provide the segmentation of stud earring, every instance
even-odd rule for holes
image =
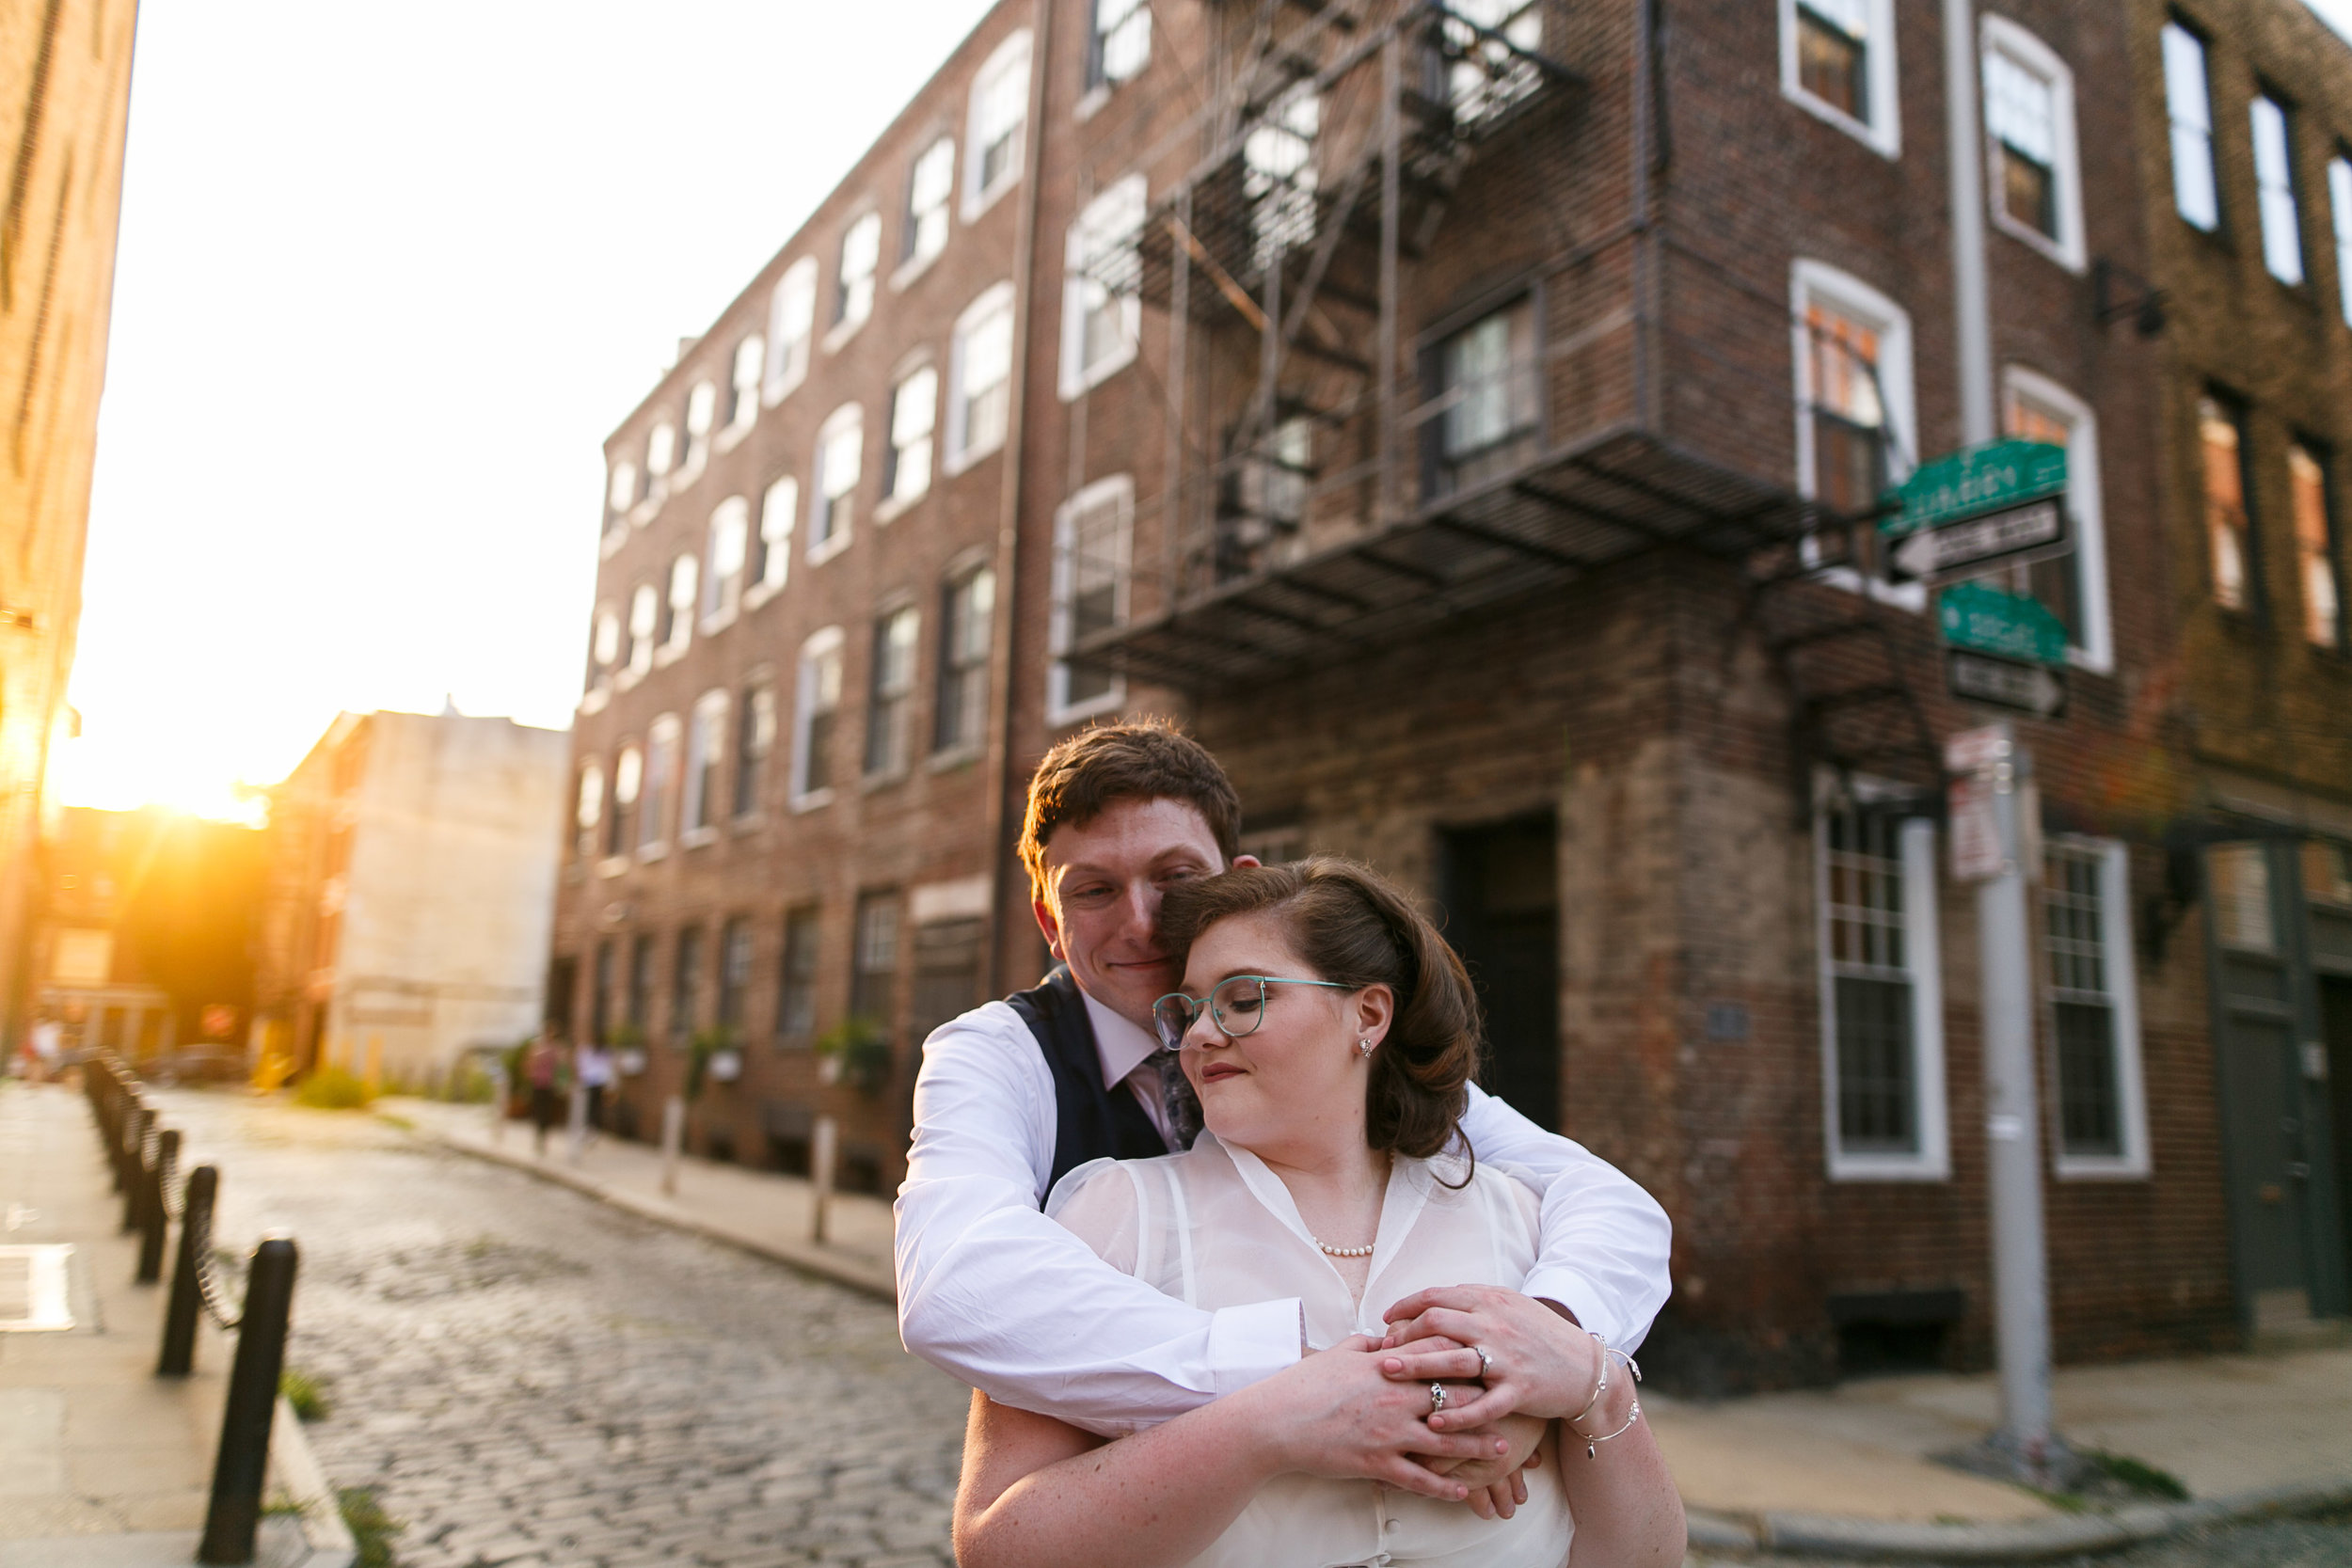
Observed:
[[[1368,1058],[1372,1053],[1375,1048],[1375,1043],[1365,1037],[1359,1037],[1357,1043],[1360,1055]]]

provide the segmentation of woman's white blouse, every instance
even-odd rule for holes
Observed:
[[[1461,1187],[1466,1161],[1395,1159],[1383,1201],[1367,1285],[1360,1304],[1313,1240],[1282,1181],[1254,1155],[1203,1133],[1189,1152],[1151,1160],[1096,1161],[1070,1172],[1049,1196],[1045,1211],[1116,1268],[1203,1310],[1295,1295],[1303,1302],[1307,1345],[1323,1350],[1353,1334],[1384,1334],[1386,1307],[1419,1289],[1472,1282],[1518,1289],[1538,1254],[1540,1200],[1532,1189],[1493,1165],[1480,1164]],[[1366,1481],[1282,1476],[1261,1490],[1234,1524],[1189,1568],[1336,1568],[1361,1563],[1418,1568],[1557,1568],[1566,1560],[1572,1528],[1556,1467],[1548,1462],[1526,1473],[1530,1499],[1511,1520],[1481,1520],[1463,1504],[1438,1502]],[[1362,1237],[1341,1237],[1334,1245],[1361,1245]]]

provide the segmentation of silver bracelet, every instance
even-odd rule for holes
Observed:
[[[1574,1424],[1592,1413],[1606,1394],[1608,1384],[1608,1358],[1610,1352],[1605,1337],[1595,1331],[1587,1329],[1588,1336],[1594,1340],[1597,1348],[1596,1386],[1585,1406],[1575,1416],[1568,1418],[1568,1424],[1573,1431]]]
[[[1578,1431],[1573,1422],[1582,1419],[1597,1404],[1607,1386],[1607,1366],[1609,1357],[1613,1354],[1626,1366],[1637,1386],[1642,1382],[1642,1375],[1638,1363],[1627,1353],[1608,1347],[1603,1339],[1601,1343],[1600,1372],[1594,1400],[1568,1423],[1568,1430],[1576,1435],[1586,1438],[1588,1460],[1597,1460],[1597,1445],[1625,1433],[1639,1420],[1642,1413],[1637,1390],[1626,1420],[1618,1429],[1607,1434],[1594,1435]]]

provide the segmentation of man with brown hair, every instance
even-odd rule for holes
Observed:
[[[1305,1351],[1296,1299],[1202,1312],[1112,1268],[1041,1211],[1054,1181],[1089,1159],[1152,1157],[1189,1144],[1151,1022],[1152,1004],[1182,979],[1155,929],[1161,894],[1170,884],[1256,862],[1238,853],[1239,800],[1223,769],[1204,748],[1161,721],[1096,725],[1055,745],[1034,772],[1019,852],[1031,876],[1034,913],[1058,966],[1041,985],[943,1024],[925,1044],[908,1175],[897,1201],[897,1274],[902,1336],[908,1348],[996,1400],[1111,1436],[1149,1426],[1289,1367]],[[1543,1250],[1521,1292],[1422,1292],[1399,1307],[1442,1313],[1490,1354],[1482,1420],[1591,1376],[1589,1330],[1627,1352],[1637,1347],[1668,1292],[1669,1221],[1654,1200],[1614,1168],[1474,1088],[1462,1129],[1480,1160],[1517,1166],[1543,1194]],[[1332,1411],[1327,1473],[1367,1476],[1438,1496],[1438,1481],[1403,1455],[1446,1453],[1443,1418],[1405,1430],[1367,1415],[1370,1405]],[[1429,1381],[1426,1356],[1390,1357],[1386,1375]]]

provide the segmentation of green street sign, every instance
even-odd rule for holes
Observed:
[[[1922,466],[1885,499],[1901,509],[1881,522],[1882,533],[1892,537],[1955,523],[2062,493],[2067,483],[2066,449],[2054,444],[2021,440],[2004,440],[1946,455]]]
[[[2067,634],[2064,625],[2039,600],[1967,580],[1942,590],[1936,613],[1943,640],[1953,646],[2042,665],[2062,666],[2067,658]]]

